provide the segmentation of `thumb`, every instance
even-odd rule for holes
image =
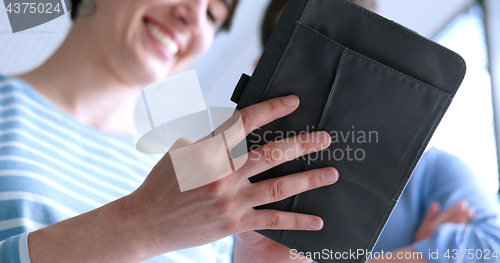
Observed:
[[[186,138],[181,138],[174,142],[174,143],[169,150],[170,151],[176,150],[182,148],[192,145],[194,142],[193,140]]]

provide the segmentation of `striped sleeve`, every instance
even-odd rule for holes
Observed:
[[[101,131],[94,127],[82,124],[47,100],[27,83],[19,79],[0,75],[0,263],[13,262],[30,263],[27,242],[28,233],[95,209],[131,193],[138,188],[161,157],[143,154],[136,150],[132,136],[114,134]],[[228,238],[214,243],[167,253],[145,261],[149,263],[228,263],[232,246],[232,239]]]
[[[29,255],[28,246],[27,240],[29,233],[23,233],[23,234],[12,237],[0,242],[0,263],[31,263]]]

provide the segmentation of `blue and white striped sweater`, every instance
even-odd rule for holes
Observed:
[[[104,133],[92,127],[81,124],[46,100],[25,82],[15,78],[0,76],[0,243],[0,262],[29,262],[26,239],[27,233],[94,209],[130,193],[139,187],[156,162],[156,158],[144,155],[135,150],[132,137]],[[233,239],[229,237],[201,247],[187,249],[166,254],[146,262],[230,262],[230,257]]]

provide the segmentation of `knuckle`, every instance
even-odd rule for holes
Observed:
[[[312,174],[308,176],[308,185],[307,185],[310,190],[310,188],[314,188],[318,185],[319,185],[317,177],[313,174]]]
[[[270,166],[274,166],[279,160],[281,157],[279,149],[273,148],[269,146],[264,146],[263,151],[262,158],[264,163]]]
[[[282,220],[281,216],[277,213],[272,213],[267,221],[265,225],[265,227],[270,229],[274,229],[278,228],[281,224]]]
[[[303,227],[302,228],[303,224],[303,220],[300,218],[302,217],[296,216],[294,222],[294,228],[297,229],[302,229]]]
[[[271,184],[269,189],[272,200],[281,200],[285,198],[286,196],[286,190],[285,183],[280,179],[275,179]]]
[[[313,148],[311,143],[306,139],[307,140],[300,140],[299,147],[298,145],[299,149],[299,152],[305,153],[309,152],[309,149]]]
[[[184,145],[189,145],[193,143],[193,140],[192,140],[188,138],[182,137],[183,138],[179,138],[175,143],[178,143]]]
[[[227,180],[218,180],[216,181],[211,183],[207,185],[208,194],[212,197],[219,197],[223,195],[226,191],[227,186],[225,182]]]

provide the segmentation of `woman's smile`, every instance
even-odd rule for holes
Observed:
[[[149,38],[160,52],[164,54],[167,58],[171,58],[177,55],[180,51],[180,46],[179,41],[175,39],[175,34],[165,26],[160,24],[153,20],[149,18],[145,18],[144,21],[146,32]]]

